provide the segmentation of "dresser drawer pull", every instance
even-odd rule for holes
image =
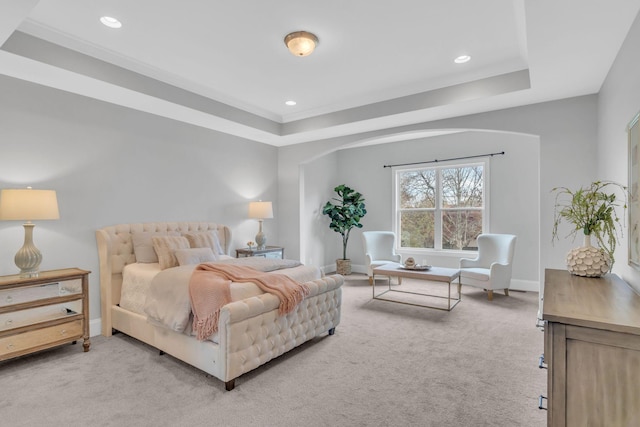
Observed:
[[[6,302],[11,303],[13,301],[13,297],[10,295],[9,294],[6,298]]]
[[[539,368],[542,369],[547,369],[547,366],[545,365],[544,358],[544,354],[542,354],[539,359]]]
[[[14,348],[14,344],[10,343],[5,347],[9,350],[12,350]]]
[[[12,319],[8,319],[5,323],[6,326],[11,326],[13,324],[13,320]]]
[[[547,408],[543,406],[543,400],[547,400],[547,397],[540,395],[539,398],[539,402],[538,409],[543,410],[547,410]]]
[[[60,334],[64,336],[64,334],[65,336],[67,332],[66,329],[64,329],[60,331]]]

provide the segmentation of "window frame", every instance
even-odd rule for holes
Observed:
[[[401,246],[402,238],[396,238],[396,251],[403,253],[421,253],[455,255],[477,253],[477,251],[469,250],[447,249],[442,248],[442,212],[446,210],[442,209],[442,183],[440,170],[445,169],[475,166],[483,166],[483,207],[477,209],[482,211],[482,233],[488,233],[490,229],[490,157],[484,157],[471,161],[457,160],[437,162],[437,164],[432,163],[424,166],[415,165],[396,166],[392,167],[392,216],[393,220],[392,229],[396,235],[400,237],[400,213],[404,210],[399,207],[399,189],[400,181],[397,176],[403,172],[425,170],[436,170],[436,208],[423,208],[434,211],[434,248],[425,248],[405,247]],[[467,209],[469,208],[448,208],[447,210]]]

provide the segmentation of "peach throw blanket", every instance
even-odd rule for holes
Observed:
[[[265,273],[249,267],[229,264],[204,263],[197,266],[193,272],[189,284],[189,295],[194,316],[193,323],[193,328],[197,335],[197,340],[204,340],[217,331],[220,312],[221,307],[231,302],[231,293],[230,288],[231,282],[251,282],[257,285],[262,291],[276,295],[280,298],[279,315],[290,313],[309,293],[309,288],[305,285],[297,282],[284,274],[270,273]]]

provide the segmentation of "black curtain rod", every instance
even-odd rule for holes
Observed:
[[[412,163],[408,163],[389,165],[384,165],[383,168],[393,167],[400,166],[407,166],[412,165],[425,164],[443,162],[455,160],[460,160],[476,158],[490,156],[492,157],[496,155],[503,155],[506,153],[503,151],[501,152],[491,153],[478,155],[459,157],[455,158],[443,159],[440,160],[436,159],[430,161],[416,162]]]

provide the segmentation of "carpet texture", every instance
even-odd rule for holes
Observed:
[[[498,292],[490,303],[481,289],[463,287],[463,301],[450,312],[374,300],[366,276],[355,274],[347,277],[343,290],[342,317],[335,335],[317,338],[239,378],[233,391],[227,393],[222,382],[123,334],[109,338],[93,337],[90,353],[83,353],[79,343],[0,363],[0,417],[3,425],[20,426],[52,425],[83,426],[484,426],[546,426],[546,412],[537,408],[537,395],[546,393],[546,372],[537,368],[537,360],[543,349],[543,333],[535,327],[538,294],[514,292],[508,297]],[[442,293],[446,286],[404,279],[402,287],[418,286]]]

